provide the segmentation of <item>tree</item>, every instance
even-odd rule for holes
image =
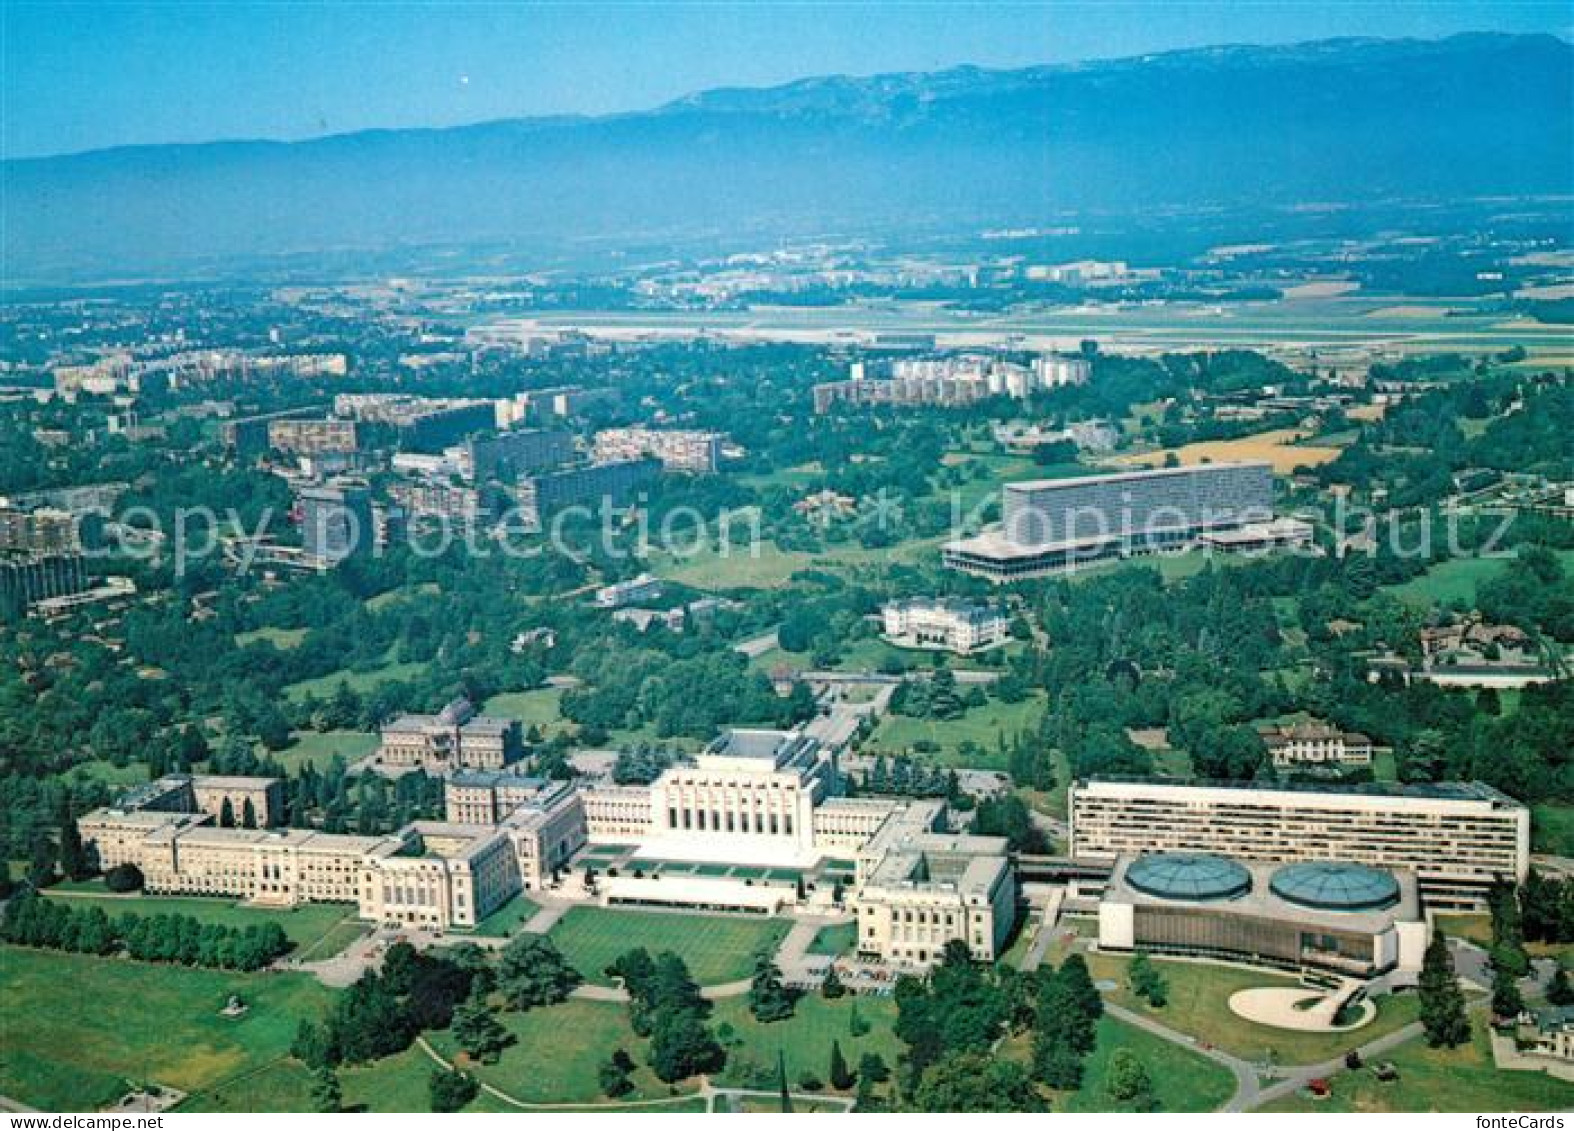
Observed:
[[[457,1069],[439,1069],[434,1071],[429,1079],[429,1096],[431,1111],[439,1113],[451,1113],[460,1111],[479,1094],[479,1085],[475,1078]]]
[[[768,954],[761,953],[756,959],[755,969],[748,995],[749,1008],[756,1020],[766,1023],[782,1020],[792,1016],[795,1008],[795,995],[782,983],[781,972]]]
[[[227,796],[222,800],[219,817],[219,826],[223,828],[233,828],[235,824],[235,818],[234,809],[230,798]]]
[[[612,1098],[617,1098],[627,1094],[634,1089],[631,1076],[636,1067],[635,1063],[624,1048],[618,1048],[600,1068],[598,1076],[601,1089],[604,1094]]]
[[[486,1003],[484,995],[473,991],[456,1009],[453,1015],[452,1030],[456,1043],[472,1058],[483,1063],[495,1063],[501,1053],[515,1039],[501,1024]]]
[[[925,1073],[914,1095],[914,1105],[919,1111],[944,1113],[971,1112],[999,1113],[1008,1112],[1045,1112],[1050,1109],[1021,1065],[998,1059],[981,1052],[964,1052],[949,1055],[936,1063]]]
[[[1442,930],[1435,930],[1425,953],[1419,981],[1420,1017],[1430,1047],[1455,1047],[1470,1041],[1470,1027],[1464,1000]]]
[[[59,868],[63,875],[72,880],[84,880],[93,873],[75,820],[68,810],[61,821],[59,851]]]
[[[255,807],[250,797],[246,797],[243,801],[241,821],[242,828],[255,829],[257,825],[257,819]]]
[[[828,1000],[834,1000],[845,996],[847,990],[838,973],[834,964],[829,967],[820,987],[821,996]]]
[[[106,888],[112,892],[123,893],[141,890],[144,884],[144,877],[140,869],[135,864],[127,862],[112,867],[105,875],[104,879]]]
[[[853,1086],[854,1078],[847,1064],[838,1040],[833,1040],[829,1063],[828,1077],[832,1088],[841,1091],[849,1090]]]
[[[314,1108],[317,1112],[328,1113],[339,1112],[342,1107],[342,1090],[336,1069],[331,1064],[324,1062],[318,1066],[314,1074],[311,1092],[311,1099]]]
[[[719,1070],[725,1063],[726,1055],[698,1014],[692,1010],[677,1008],[659,1008],[651,1032],[650,1065],[659,1079],[670,1084],[695,1075]]]
[[[13,879],[10,860],[0,855],[0,899],[8,898],[12,894],[15,885]]]
[[[1574,1005],[1574,985],[1571,981],[1567,970],[1560,965],[1555,971],[1546,991],[1546,997],[1549,1004],[1560,1007]]]
[[[1138,951],[1130,963],[1128,970],[1128,981],[1133,993],[1145,1000],[1154,1008],[1163,1008],[1167,1003],[1167,982],[1154,965],[1146,952]]]
[[[778,1062],[777,1069],[780,1113],[787,1114],[793,1113],[791,1095],[788,1085],[785,1064],[784,1053],[778,1049]]]
[[[497,975],[497,985],[511,1009],[526,1011],[535,1007],[554,1004],[565,1000],[582,979],[548,937],[525,934],[512,939],[502,952]]]
[[[1129,1048],[1116,1048],[1112,1054],[1106,1072],[1105,1089],[1110,1099],[1119,1104],[1129,1105],[1141,1110],[1150,1110],[1154,1105],[1153,1087],[1151,1079],[1143,1063]]]
[[[331,1046],[327,1035],[321,1026],[309,1020],[302,1020],[297,1028],[296,1034],[290,1049],[291,1054],[309,1068],[317,1070],[325,1066],[332,1067],[337,1061],[336,1051]]]
[[[1491,1010],[1494,1016],[1507,1022],[1516,1018],[1525,1010],[1525,1003],[1514,976],[1507,968],[1495,965],[1493,975]]]

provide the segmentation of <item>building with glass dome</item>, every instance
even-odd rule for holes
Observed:
[[[1239,962],[1300,972],[1310,970],[1364,979],[1390,971],[1418,971],[1429,934],[1414,875],[1344,861],[1312,861],[1278,865],[1209,854],[1176,852],[1119,857],[1098,908],[1099,948],[1116,952],[1136,950]]]

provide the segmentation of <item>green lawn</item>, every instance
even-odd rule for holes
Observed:
[[[603,970],[626,951],[642,946],[654,955],[667,950],[678,954],[686,961],[694,978],[702,985],[726,983],[749,977],[756,953],[762,949],[774,950],[790,927],[784,920],[613,909],[578,906],[571,908],[550,931],[551,939],[589,982],[611,984]]]
[[[346,920],[355,921],[356,908],[348,905],[308,904],[288,909],[261,908],[243,905],[221,898],[133,895],[125,896],[108,893],[100,879],[68,888],[57,887],[46,890],[47,898],[102,907],[111,916],[129,913],[142,915],[171,914],[188,915],[202,922],[241,928],[276,921],[301,951],[310,948],[317,959],[336,953],[322,944]]]
[[[1574,1110],[1574,1085],[1539,1072],[1498,1070],[1492,1062],[1489,1040],[1478,1017],[1471,1044],[1452,1050],[1430,1049],[1420,1037],[1383,1056],[1398,1068],[1399,1080],[1383,1084],[1368,1070],[1340,1073],[1332,1079],[1332,1094],[1322,1101],[1301,1094],[1274,1103],[1263,1110],[1287,1112],[1559,1112]]]
[[[633,1078],[635,1090],[628,1099],[653,1098],[667,1095],[667,1090],[644,1065],[648,1055],[645,1042],[630,1029],[625,1004],[571,999],[560,1004],[524,1012],[503,1012],[498,1017],[517,1040],[504,1052],[496,1065],[473,1065],[477,1077],[521,1101],[537,1103],[588,1103],[603,1099],[597,1077],[598,1070],[617,1048],[624,1048],[641,1066]],[[430,1034],[430,1043],[450,1061],[460,1054],[449,1032]]]
[[[1472,557],[1448,559],[1435,564],[1418,576],[1391,588],[1391,592],[1410,604],[1425,607],[1459,602],[1473,608],[1478,584],[1501,575],[1513,558],[1505,556],[1486,558]],[[1566,570],[1574,565],[1574,550],[1564,550],[1557,553]]]
[[[816,934],[808,949],[808,953],[824,955],[841,955],[851,951],[857,940],[857,923],[845,923],[823,927]]]
[[[124,766],[117,766],[110,762],[102,760],[94,760],[73,766],[67,774],[67,779],[78,782],[99,782],[116,789],[125,788],[145,783],[151,780],[147,763],[134,761]]]
[[[289,974],[245,974],[191,969],[6,947],[0,951],[0,1093],[48,1111],[89,1111],[118,1097],[124,1079],[147,1080],[193,1093],[256,1073],[285,1057],[300,1019],[321,1017],[331,993],[309,976]],[[222,1017],[219,1012],[232,993],[240,996],[252,1007],[240,1018]]]
[[[717,1002],[712,1020],[715,1030],[726,1039],[728,1062],[717,1082],[732,1086],[772,1089],[776,1087],[778,1051],[785,1060],[789,1085],[796,1091],[798,1078],[805,1070],[816,1074],[829,1088],[829,1063],[832,1041],[839,1042],[846,1062],[854,1069],[864,1052],[878,1053],[894,1071],[903,1047],[894,1035],[895,1005],[889,998],[846,997],[829,1002],[815,994],[801,996],[791,1019],[761,1025],[750,1015],[745,997],[731,998]],[[854,1037],[851,1024],[854,1008],[869,1031]]]
[[[356,671],[346,668],[324,676],[285,685],[284,696],[293,701],[298,701],[310,695],[322,699],[331,698],[341,681],[358,693],[367,693],[382,683],[415,679],[424,672],[426,665],[418,662],[389,662],[365,671]]]
[[[309,764],[319,768],[326,767],[335,754],[342,756],[347,763],[353,763],[376,750],[379,743],[378,735],[369,732],[349,730],[333,730],[324,732],[304,731],[293,732],[293,744],[271,755],[292,774]]]
[[[280,650],[288,650],[298,647],[307,634],[308,628],[295,628],[291,629],[272,627],[265,627],[258,629],[236,634],[234,640],[237,645],[243,647],[250,644],[267,641]]]
[[[1146,1067],[1152,1081],[1161,1112],[1204,1112],[1219,1109],[1235,1092],[1234,1076],[1227,1068],[1203,1056],[1109,1016],[1100,1019],[1097,1046],[1086,1062],[1083,1088],[1057,1103],[1057,1108],[1070,1112],[1107,1112],[1121,1109],[1106,1093],[1105,1080],[1112,1052],[1121,1047],[1130,1049]]]
[[[1553,803],[1546,803],[1532,806],[1532,842],[1534,851],[1553,855],[1574,856],[1574,805]]]
[[[504,937],[517,933],[518,926],[529,921],[540,909],[538,905],[521,895],[517,895],[512,899],[483,919],[470,933],[480,936],[491,937]]]
[[[1416,995],[1406,994],[1377,999],[1378,1016],[1363,1028],[1343,1033],[1302,1033],[1254,1024],[1231,1012],[1227,1001],[1235,991],[1257,987],[1297,985],[1294,979],[1270,972],[1196,962],[1154,959],[1170,986],[1168,1005],[1156,1011],[1131,993],[1125,973],[1130,960],[1107,954],[1088,954],[1087,959],[1094,978],[1118,981],[1120,987],[1107,995],[1111,1001],[1155,1017],[1174,1028],[1251,1061],[1267,1060],[1286,1065],[1313,1063],[1333,1058],[1417,1019],[1418,1009]]]
[[[526,731],[533,727],[538,728],[544,737],[550,738],[558,733],[574,730],[574,725],[563,717],[560,710],[561,688],[547,687],[526,691],[501,694],[487,700],[482,709],[483,714],[519,720]]]
[[[964,760],[972,767],[1004,769],[1004,763],[997,746],[1002,736],[1008,743],[1016,734],[1034,727],[1044,708],[1044,696],[1036,693],[1018,703],[1009,704],[991,698],[984,706],[966,711],[960,718],[949,720],[918,719],[894,714],[885,715],[861,752],[894,754],[911,751],[916,742],[932,742],[940,747],[938,755],[922,755],[947,764],[961,764]],[[963,759],[959,747],[967,740],[975,743],[983,753]]]
[[[429,1110],[428,1079],[437,1066],[421,1049],[415,1047],[372,1064],[343,1068],[339,1073],[345,1110],[381,1113],[422,1113]],[[179,1112],[313,1112],[310,1071],[294,1060],[284,1059],[246,1076],[191,1096],[177,1108]],[[517,1111],[483,1091],[464,1111],[490,1113]]]

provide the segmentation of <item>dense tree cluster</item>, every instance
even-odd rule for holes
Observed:
[[[98,955],[124,954],[136,960],[247,971],[259,970],[290,951],[292,945],[277,922],[241,927],[204,923],[191,916],[176,914],[138,915],[133,912],[111,917],[103,908],[86,902],[75,903],[24,893],[8,901],[0,926],[0,939],[12,944]]]
[[[669,1084],[702,1073],[718,1071],[726,1061],[726,1053],[706,1023],[711,1010],[681,957],[666,951],[653,958],[641,947],[623,954],[607,971],[628,993],[631,1026],[638,1035],[650,1038],[649,1065],[660,1080]]]

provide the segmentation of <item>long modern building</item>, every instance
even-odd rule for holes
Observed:
[[[1297,523],[1293,537],[1274,520],[1272,471],[1265,461],[1198,465],[1013,483],[1002,488],[1002,525],[973,537],[949,542],[941,549],[945,565],[999,582],[1063,571],[1110,557],[1127,557],[1185,548],[1206,537],[1232,532],[1231,549],[1247,549],[1255,531],[1265,546],[1310,538],[1310,529]]]
[[[598,432],[594,440],[594,457],[602,463],[632,460],[647,456],[657,458],[670,470],[704,473],[714,472],[719,468],[724,437],[718,432],[687,429],[658,429],[642,427],[608,429]]]
[[[1354,786],[1223,784],[1191,785],[1152,780],[1095,780],[1074,782],[1069,797],[1072,856],[1106,858],[1155,853],[1203,853],[1267,862],[1338,861],[1415,874],[1430,906],[1479,908],[1495,881],[1523,881],[1529,870],[1530,812],[1524,805],[1480,782],[1415,785],[1375,784]]]

